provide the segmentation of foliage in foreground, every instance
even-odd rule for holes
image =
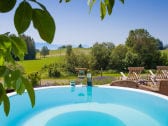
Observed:
[[[15,70],[9,69],[5,63],[5,61],[9,63],[14,63],[14,60],[11,53],[16,56],[21,60],[26,52],[27,47],[23,43],[21,39],[17,37],[9,37],[5,35],[0,35],[0,67],[2,70],[0,74],[0,78],[1,76],[5,81],[5,77],[8,77],[9,82],[6,82],[0,84],[0,104],[3,103],[4,105],[4,110],[7,116],[9,114],[10,106],[9,99],[7,95],[6,94],[6,88],[14,88],[18,94],[22,94],[24,91],[23,89],[27,89],[29,95],[31,100],[32,106],[34,106],[35,102],[35,98],[34,91],[31,84],[30,83],[27,78],[22,75],[20,70]],[[32,22],[34,27],[38,32],[41,38],[45,41],[49,43],[51,43],[53,40],[55,33],[56,26],[52,16],[50,14],[44,5],[36,0],[25,0],[19,1],[19,4],[16,4],[17,0],[1,0],[0,5],[0,13],[6,13],[10,11],[17,5],[18,5],[14,14],[14,24],[17,31],[19,35],[25,32],[29,27],[31,22]],[[112,12],[113,7],[114,5],[114,1],[116,0],[107,0],[103,1],[100,1],[100,15],[101,19],[104,19],[107,9],[109,16]],[[88,0],[88,3],[91,9],[94,4],[97,0]],[[31,6],[31,3],[38,4],[36,5],[40,8],[33,8],[33,6]],[[70,0],[65,0],[65,2],[70,2]],[[124,0],[119,0],[123,3],[124,3]],[[59,0],[60,4],[63,0]],[[17,91],[21,88],[22,89],[21,91]],[[5,83],[7,87],[4,87]],[[16,77],[15,74],[19,76]]]
[[[0,77],[3,78],[3,82],[0,83],[0,104],[4,103],[4,110],[6,115],[10,114],[9,113],[10,108],[10,104],[9,99],[6,93],[6,90],[9,89],[14,89],[17,93],[17,94],[21,95],[25,90],[26,89],[29,95],[29,97],[31,101],[32,106],[34,106],[35,102],[35,96],[33,88],[31,84],[27,78],[24,75],[20,69],[15,63],[14,58],[13,60],[13,55],[18,56],[19,59],[23,59],[24,57],[24,55],[27,51],[26,45],[24,41],[19,37],[14,36],[10,36],[8,37],[5,33],[4,35],[0,35],[0,73]],[[19,45],[19,43],[22,47],[21,49]]]

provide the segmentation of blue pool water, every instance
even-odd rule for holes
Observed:
[[[96,126],[102,126],[106,124],[108,124],[110,126],[125,126],[125,124],[121,121],[115,117],[112,116],[104,113],[89,111],[76,111],[74,112],[70,112],[62,114],[61,114],[58,116],[56,116],[50,120],[46,123],[46,126],[52,126],[56,125],[57,126],[68,126],[66,125],[71,126],[94,126],[96,123]],[[78,120],[77,118],[78,116]],[[68,125],[67,123],[68,121]]]
[[[40,90],[36,90],[36,105],[32,110],[28,96],[26,92],[23,96],[14,95],[10,96],[11,108],[10,114],[7,118],[3,112],[2,106],[0,106],[0,126],[37,126],[100,126],[155,126],[168,126],[168,99],[166,96],[158,95],[151,93],[147,93],[143,91],[129,89],[127,88],[103,87],[53,87],[51,88],[44,88]]]

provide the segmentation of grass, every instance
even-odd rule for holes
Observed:
[[[66,49],[62,49],[58,50],[50,50],[49,55],[45,56],[48,57],[52,57],[61,56],[65,56],[66,52]],[[36,57],[39,58],[40,58],[40,52],[37,52]]]
[[[40,57],[40,53],[39,52],[36,54],[37,60],[31,60],[19,61],[18,63],[23,66],[24,70],[25,68],[25,73],[29,74],[30,73],[40,71],[41,69],[44,65],[48,65],[52,63],[61,63],[65,61],[64,59],[66,54],[66,49],[61,49],[59,50],[50,50],[50,54],[45,57],[47,58]],[[81,53],[88,54],[89,56],[91,49],[85,48],[73,48],[74,53]]]
[[[91,49],[89,48],[75,48],[73,49],[74,53],[84,53],[85,55],[89,55],[91,51]]]
[[[60,49],[56,50],[50,50],[49,55],[45,56],[47,57],[51,57],[60,56],[65,56],[66,54],[66,49]],[[91,51],[91,49],[89,48],[73,48],[73,52],[76,53],[83,53],[87,55],[89,55]],[[39,51],[36,55],[37,58],[40,58],[40,53]]]
[[[25,70],[25,73],[29,74],[30,73],[40,71],[41,69],[44,65],[48,65],[52,63],[56,63],[54,62],[59,63],[65,62],[64,61],[64,57],[63,56],[59,57],[61,56],[57,57],[51,57],[43,58],[35,60],[31,60],[19,61],[18,64],[22,65]]]
[[[161,53],[163,53],[167,54],[168,57],[168,49],[164,49],[166,50],[161,50]]]
[[[81,80],[76,76],[70,76],[68,77],[64,78],[66,77],[57,78],[51,79],[53,78],[47,79],[42,79],[41,81],[41,85],[44,85],[42,86],[47,85],[69,85],[70,81],[74,80],[75,81],[77,85],[81,83]],[[95,85],[100,85],[109,84],[113,81],[119,79],[114,75],[110,75],[112,76],[101,76],[103,77],[99,76],[93,76],[92,79],[92,84]],[[82,80],[82,84],[85,85],[87,84],[87,78],[86,78]]]

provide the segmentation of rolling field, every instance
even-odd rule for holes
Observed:
[[[45,65],[49,65],[49,64],[57,62],[58,63],[64,62],[64,56],[59,57],[61,56],[57,57],[48,57],[35,60],[31,60],[21,61],[17,62],[21,65],[22,65],[25,70],[25,73],[29,74],[30,73],[40,71],[43,66]]]
[[[48,57],[61,56],[65,56],[66,54],[66,49],[62,49],[60,50],[50,50],[49,55],[45,56]],[[39,51],[36,55],[36,57],[37,59],[41,57],[40,54],[40,53]]]
[[[45,56],[48,57],[61,56],[65,56],[66,54],[66,49],[59,49],[57,50],[50,50],[49,55]],[[74,53],[83,53],[87,55],[89,55],[91,51],[91,49],[89,48],[74,48],[72,49]],[[39,51],[36,55],[37,59],[40,58],[40,54]]]
[[[168,49],[163,50],[160,52],[165,53],[168,55]]]
[[[28,74],[34,72],[40,71],[41,69],[44,65],[48,65],[52,63],[61,63],[65,61],[64,59],[66,54],[66,49],[62,49],[58,50],[50,50],[49,56],[48,54],[46,57],[47,58],[43,58],[42,55],[41,57],[39,51],[36,55],[37,60],[36,58],[36,60],[31,60],[19,61],[18,63],[23,66],[24,69],[26,74]],[[89,54],[91,50],[92,49],[80,48],[73,48],[74,53],[80,53]]]

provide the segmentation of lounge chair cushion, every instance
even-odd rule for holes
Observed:
[[[114,81],[109,85],[114,86],[127,87],[133,88],[137,88],[138,87],[138,83],[135,82],[130,80],[120,80],[118,81]]]

